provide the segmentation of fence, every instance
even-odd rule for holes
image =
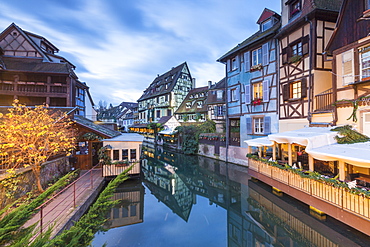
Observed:
[[[130,166],[132,163],[128,164],[122,165],[113,164],[107,165],[103,165],[102,172],[103,170],[103,177],[116,176],[120,174],[130,167]],[[140,163],[138,162],[132,162],[135,164],[133,168],[133,169],[130,170],[128,174],[131,175],[139,175],[140,173]]]
[[[343,188],[335,187],[328,184],[308,178],[304,178],[297,174],[271,166],[263,162],[254,160],[249,158],[248,160],[250,169],[289,186],[328,203],[348,212],[355,214],[367,220],[370,220],[370,199],[362,195],[354,194]]]
[[[33,238],[35,238],[46,229],[52,227],[55,229],[63,223],[62,219],[63,220],[67,218],[66,216],[73,212],[73,209],[76,208],[77,204],[79,200],[86,196],[86,190],[93,189],[94,181],[94,177],[101,177],[101,169],[95,169],[98,165],[92,168],[85,173],[58,193],[49,199],[37,208],[36,211],[40,210],[39,213],[39,227]],[[58,197],[58,200],[54,200]]]

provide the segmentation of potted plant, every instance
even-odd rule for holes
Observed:
[[[252,66],[250,69],[251,72],[259,70],[263,69],[262,68],[262,64],[259,64]]]
[[[252,105],[255,106],[263,104],[262,103],[262,99],[258,98],[252,100]]]

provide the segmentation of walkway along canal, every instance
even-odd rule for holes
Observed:
[[[370,241],[370,237],[363,234],[352,228],[347,226],[328,216],[324,219],[311,215],[308,205],[302,203],[283,193],[272,193],[272,188],[264,183],[252,180],[247,168],[199,156],[187,156],[166,150],[156,150],[152,148],[144,148],[144,155],[141,168],[142,178],[125,182],[117,189],[114,199],[123,199],[120,204],[113,208],[108,215],[108,221],[104,226],[108,232],[96,234],[92,246],[101,246],[105,243],[109,246],[367,246]]]

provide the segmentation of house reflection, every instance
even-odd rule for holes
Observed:
[[[106,229],[141,223],[143,222],[144,204],[144,188],[139,179],[131,179],[126,181],[117,188],[111,200],[120,200],[120,203],[111,209],[107,216],[107,220],[104,226]]]

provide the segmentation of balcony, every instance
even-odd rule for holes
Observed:
[[[0,92],[7,94],[11,93],[9,92],[18,93],[48,93],[46,92],[53,93],[59,93],[63,94],[67,93],[67,85],[57,85],[53,84],[50,86],[50,90],[48,92],[48,86],[44,83],[31,83],[21,82],[17,84],[10,83],[4,82],[0,82]]]
[[[332,104],[334,103],[333,100],[333,93],[332,89],[329,89],[315,96],[315,105],[316,107],[315,112],[329,112],[333,111],[334,108]]]

